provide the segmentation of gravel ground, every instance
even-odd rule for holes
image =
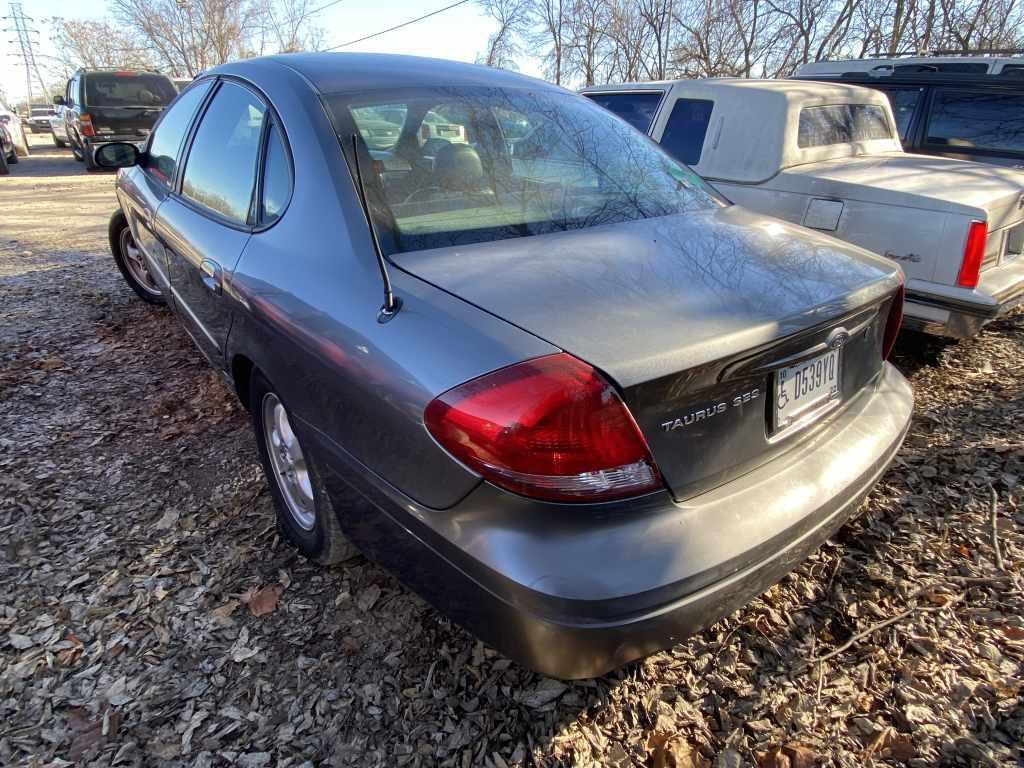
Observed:
[[[945,346],[912,337],[902,339],[895,359],[918,393],[914,424],[902,454],[852,522],[790,577],[735,614],[687,642],[598,680],[566,684],[526,671],[476,640],[364,559],[325,571],[306,562],[278,541],[246,414],[202,360],[170,313],[145,306],[124,286],[107,252],[105,226],[115,203],[110,174],[87,174],[69,155],[36,142],[36,152],[0,181],[0,765],[159,766],[439,765],[464,767],[537,765],[803,768],[814,765],[1020,765],[1024,761],[1022,535],[1020,480],[1024,467],[1024,315],[1000,322],[975,341]]]

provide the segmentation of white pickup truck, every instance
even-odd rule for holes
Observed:
[[[884,93],[842,84],[780,80],[713,79],[603,86],[581,92],[640,129],[718,188],[725,197],[747,208],[820,230],[893,259],[901,265],[907,278],[904,326],[940,335],[963,338],[976,335],[984,325],[1024,301],[1024,172],[1014,169],[902,152],[890,106]]]

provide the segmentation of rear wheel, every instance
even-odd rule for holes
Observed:
[[[252,374],[249,401],[262,465],[271,490],[280,534],[308,558],[324,565],[342,562],[359,555],[359,551],[342,532],[338,517],[316,462],[307,445],[303,446],[293,429],[291,415],[279,395],[263,375],[257,371]]]
[[[8,175],[10,174],[7,158],[0,149],[0,175]]]
[[[57,137],[55,133],[52,133],[52,137],[55,147],[62,148],[66,147],[66,143],[62,140]]]
[[[145,258],[133,237],[124,213],[118,210],[111,219],[108,230],[109,241],[112,253],[119,270],[126,281],[139,297],[149,303],[159,305],[166,303],[162,292],[150,270]]]
[[[11,152],[10,156],[8,157],[8,161],[10,165],[16,164],[20,161],[16,149]]]

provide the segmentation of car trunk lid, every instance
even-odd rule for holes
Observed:
[[[391,257],[400,267],[544,339],[598,368],[617,385],[636,419],[672,492],[680,498],[754,467],[790,445],[803,430],[776,431],[772,425],[769,390],[777,369],[825,352],[838,333],[850,338],[842,353],[842,400],[853,398],[881,369],[880,344],[889,300],[899,280],[897,267],[848,244],[733,207],[723,209],[473,245],[399,254]]]

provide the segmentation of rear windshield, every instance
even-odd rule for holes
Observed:
[[[177,92],[170,80],[166,76],[151,74],[119,73],[89,73],[85,78],[85,104],[91,107],[144,107],[165,106],[173,100]]]
[[[616,93],[598,93],[584,94],[589,98],[602,107],[614,113],[634,127],[643,132],[648,134],[659,104],[663,97],[663,93],[636,93],[632,92]]]
[[[877,105],[853,104],[836,105],[802,108],[799,117],[798,144],[799,148],[806,148],[892,138],[893,134],[884,109]]]
[[[391,253],[504,239],[623,222],[709,208],[723,203],[699,177],[619,119],[582,98],[545,90],[446,87],[326,97],[342,144],[350,151],[353,134],[358,137],[361,170],[384,250]]]

